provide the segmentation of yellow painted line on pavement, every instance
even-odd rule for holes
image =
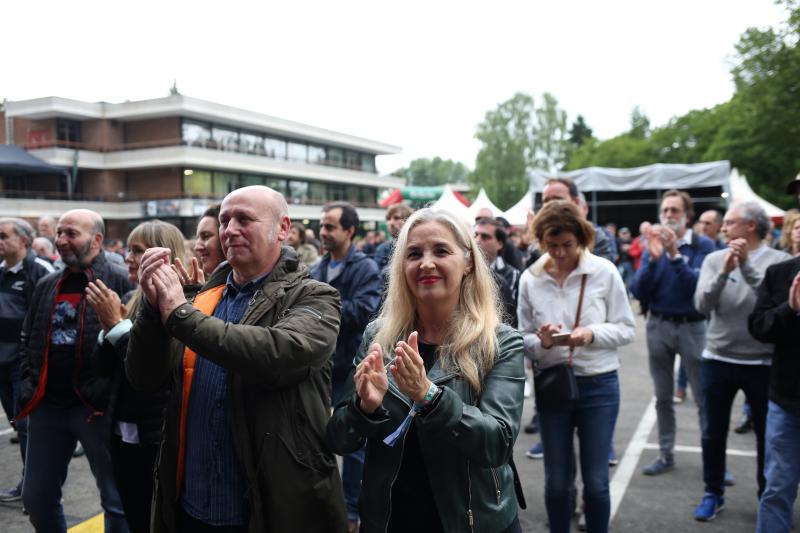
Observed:
[[[104,529],[104,520],[103,513],[100,513],[95,516],[79,524],[68,529],[68,533],[102,533]]]

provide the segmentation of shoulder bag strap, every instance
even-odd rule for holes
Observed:
[[[584,297],[585,289],[587,278],[587,274],[582,274],[581,285],[577,309],[576,316],[573,328],[573,331],[579,327],[582,308]],[[574,351],[574,347],[570,347],[568,363],[571,367],[573,358]]]

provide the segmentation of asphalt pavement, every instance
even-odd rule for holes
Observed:
[[[693,519],[693,510],[703,496],[702,467],[697,410],[691,396],[682,404],[676,405],[678,426],[675,470],[657,477],[648,477],[641,474],[642,467],[650,463],[658,455],[652,383],[649,375],[643,321],[639,318],[635,343],[621,349],[621,406],[615,434],[615,448],[621,464],[610,469],[612,488],[612,514],[611,531],[623,533],[662,532],[716,532],[737,533],[754,531],[757,508],[755,442],[753,432],[741,436],[731,431],[728,443],[727,469],[735,476],[736,484],[726,490],[726,507],[713,522],[699,523]],[[520,434],[515,449],[515,461],[519,471],[528,505],[527,509],[519,512],[524,532],[548,532],[544,498],[544,476],[543,461],[525,458],[525,451],[538,441],[538,435]],[[85,457],[72,459],[63,492],[65,510],[69,528],[100,514],[99,495]],[[3,416],[0,420],[0,488],[9,487],[18,481],[20,462],[18,446],[9,443],[10,427]],[[0,531],[11,533],[34,531],[19,503],[0,504]],[[742,398],[739,394],[732,413],[731,428],[739,420]],[[533,407],[532,400],[526,398],[523,424],[531,419]],[[795,522],[800,521],[800,511],[795,507]]]

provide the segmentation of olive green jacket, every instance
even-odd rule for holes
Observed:
[[[512,468],[509,464],[519,429],[523,406],[524,372],[522,336],[510,327],[502,325],[497,328],[498,349],[493,368],[483,377],[480,396],[457,373],[444,370],[438,359],[428,374],[428,378],[443,390],[428,413],[413,418],[443,530],[450,532],[469,532],[494,533],[507,528],[518,513]],[[327,426],[327,439],[334,451],[343,454],[357,450],[366,442],[367,447],[359,509],[363,533],[384,532],[391,513],[391,488],[402,462],[405,435],[392,448],[382,441],[399,426],[410,410],[413,402],[398,389],[390,373],[389,387],[380,409],[368,417],[358,407],[351,373],[347,390]],[[364,358],[377,329],[374,322],[367,330],[352,369]],[[412,508],[398,512],[413,512]]]
[[[341,315],[337,290],[308,278],[307,267],[299,265],[294,251],[284,246],[280,260],[254,296],[239,324],[230,324],[206,315],[187,303],[174,310],[164,326],[154,309],[145,305],[132,326],[125,370],[133,387],[149,392],[171,387],[160,453],[156,468],[152,520],[152,533],[175,531],[176,473],[184,345],[226,370],[226,384],[232,407],[229,419],[236,453],[246,485],[245,494],[249,516],[248,531],[252,533],[300,531],[325,533],[347,531],[340,477],[334,455],[324,443],[324,431],[330,412],[332,360]],[[231,269],[225,266],[214,273],[204,289],[224,284]]]

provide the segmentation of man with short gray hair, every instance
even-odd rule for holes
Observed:
[[[722,222],[729,240],[727,249],[719,250],[708,255],[703,262],[694,297],[696,309],[709,317],[701,374],[706,423],[702,438],[705,491],[703,499],[694,512],[695,520],[711,521],[724,506],[724,482],[726,461],[726,443],[733,400],[738,391],[743,390],[750,405],[757,441],[757,479],[759,497],[764,489],[764,438],[767,414],[770,367],[774,346],[757,341],[747,331],[748,318],[756,302],[757,290],[769,266],[791,258],[787,253],[770,248],[764,241],[770,226],[770,221],[765,211],[755,201],[733,204],[724,217]]]
[[[54,270],[48,262],[36,256],[30,249],[35,232],[30,224],[20,218],[0,218],[0,401],[8,419],[18,432],[21,456],[24,464],[27,442],[27,421],[23,420],[17,423],[13,421],[17,413],[19,390],[21,380],[19,364],[19,339],[24,319],[30,305],[33,291],[38,280]],[[22,480],[17,486],[0,491],[0,502],[20,501],[22,497]]]

